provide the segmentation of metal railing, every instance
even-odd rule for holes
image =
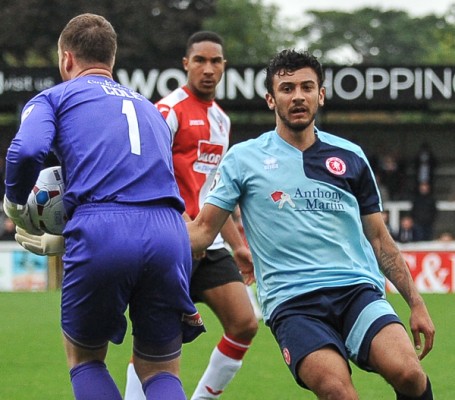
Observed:
[[[391,228],[396,232],[398,231],[400,222],[400,213],[406,211],[410,211],[412,207],[412,201],[389,201],[383,203],[384,210],[389,211],[389,223]],[[455,201],[437,201],[436,204],[438,211],[455,211]]]

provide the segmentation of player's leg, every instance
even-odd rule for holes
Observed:
[[[130,297],[129,310],[133,328],[132,333],[134,337],[133,350],[134,369],[138,376],[146,399],[173,400],[186,399],[179,376],[180,359],[182,344],[191,341],[204,330],[198,313],[189,295],[189,282],[191,271],[191,253],[186,226],[180,214],[162,209],[155,213],[147,221],[147,236],[140,241],[143,254],[143,268]]]
[[[240,282],[232,282],[224,285],[204,291],[202,295],[203,300],[213,311],[223,326],[224,334],[212,352],[208,365],[191,399],[203,399],[218,398],[233,378],[242,365],[243,359],[257,331],[257,320],[255,316],[247,293],[244,284]]]
[[[347,307],[344,311],[344,316],[345,325],[343,329],[346,333],[346,345],[350,350],[350,357],[361,368],[379,373],[392,385],[397,392],[398,399],[406,400],[410,399],[421,400],[429,400],[433,398],[429,381],[421,366],[420,362],[409,337],[398,316],[379,289],[371,285],[354,286],[348,293],[350,300],[346,303]]]
[[[126,384],[124,396],[124,400],[145,400],[145,395],[143,391],[141,382],[134,368],[133,359],[131,359],[127,366],[126,379]]]
[[[104,362],[107,351],[107,344],[100,349],[92,350],[81,347],[74,344],[64,335],[64,341],[68,365],[70,369],[70,376],[74,395],[76,400],[121,400],[121,395],[116,385],[108,371]]]
[[[153,306],[154,303],[144,302],[151,306],[139,307],[137,302],[133,300],[131,313],[132,315],[134,340],[133,345],[133,363],[136,392],[130,393],[131,399],[185,400],[186,396],[179,378],[180,359],[182,344],[182,313],[167,310],[167,307]],[[151,312],[143,312],[148,308]],[[149,316],[144,320],[143,315]],[[137,295],[137,299],[142,297]],[[162,295],[161,291],[158,295]]]
[[[186,396],[183,389],[182,384],[179,378],[180,356],[163,361],[149,361],[135,355],[133,359],[134,366],[139,380],[144,394],[143,398],[150,400],[155,399],[186,400]]]
[[[193,400],[219,398],[224,390],[240,368],[244,357],[258,329],[258,324],[245,285],[231,256],[224,250],[209,252],[193,276],[191,284],[193,293],[193,286],[205,288],[198,292],[197,297],[211,308],[223,326],[224,334],[217,346],[213,349],[208,365],[191,398]]]
[[[397,393],[397,399],[402,400],[414,399],[417,400],[429,400],[433,399],[431,385],[424,371],[413,347],[410,338],[402,325],[395,323],[384,327],[376,334],[371,343],[369,358],[369,365],[389,382],[393,386]]]
[[[182,385],[178,383],[179,369],[179,362],[180,358],[171,361],[167,363],[155,363],[150,365],[136,356],[134,363],[133,358],[128,366],[127,373],[127,379],[125,391],[124,400],[146,400],[146,396],[144,391],[150,391],[150,393],[163,393],[170,398],[177,398],[177,393],[169,393],[170,390],[175,390]],[[142,377],[140,378],[136,370],[137,368]],[[146,380],[144,385],[142,384],[141,379]]]
[[[357,400],[358,396],[353,385],[346,347],[338,330],[339,324],[337,317],[339,306],[331,300],[338,297],[332,295],[329,291],[318,291],[299,296],[279,306],[272,314],[269,320],[269,326],[280,348],[284,360],[297,383],[302,387],[311,391],[320,399]]]
[[[298,377],[304,384],[308,388],[321,400],[329,399],[346,400],[358,400],[358,395],[353,385],[349,367],[347,362],[335,348],[327,347],[311,353],[304,357],[298,367]]]
[[[162,399],[174,400],[185,397],[173,364],[178,362],[182,343],[192,341],[204,328],[197,324],[184,324],[181,320],[198,313],[189,296],[189,277],[191,270],[191,254],[188,235],[181,215],[177,211],[160,207],[127,207],[127,211],[120,206],[106,206],[110,212],[100,212],[99,207],[92,206],[85,217],[72,218],[69,228],[84,232],[77,239],[69,238],[65,258],[65,275],[62,293],[62,326],[67,338],[72,343],[83,343],[85,348],[99,348],[109,342],[121,343],[125,334],[127,325],[124,313],[130,300],[130,316],[133,323],[133,334],[135,338],[135,355],[140,354],[151,366],[157,360],[171,363],[174,368],[164,371],[164,376],[155,376],[153,367],[141,372],[144,385],[153,388],[149,397],[158,396]],[[94,383],[102,377],[98,363],[82,370],[86,379],[92,379]],[[121,230],[112,230],[112,226],[123,226]],[[110,399],[122,398],[109,394]],[[174,390],[167,398],[170,386]],[[72,380],[80,386],[84,382]],[[78,376],[82,373],[76,365]],[[160,229],[153,229],[157,223]],[[83,249],[76,252],[72,248]],[[81,280],[81,275],[89,278]],[[128,232],[127,238],[122,232]],[[113,223],[106,223],[110,218]]]
[[[66,250],[64,258],[64,276],[62,285],[61,322],[73,391],[76,399],[121,399],[121,396],[104,363],[109,341],[120,343],[123,339],[127,326],[124,314],[127,307],[128,292],[121,287],[126,279],[126,275],[123,275],[123,265],[128,265],[129,254],[119,252],[123,245],[128,246],[124,239],[112,233],[112,226],[116,226],[114,218],[111,225],[98,220],[107,214],[99,207],[87,207],[81,206],[76,212],[66,226],[68,236],[66,240]],[[124,280],[116,278],[115,273],[125,276]],[[126,293],[124,299],[120,293]]]

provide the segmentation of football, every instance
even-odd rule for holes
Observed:
[[[43,169],[40,173],[36,183],[28,198],[28,203],[31,220],[35,227],[47,233],[57,235],[61,235],[66,224],[67,219],[63,204],[64,184],[60,166]]]

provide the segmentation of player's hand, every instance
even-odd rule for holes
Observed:
[[[234,251],[233,254],[234,259],[244,279],[244,283],[247,285],[250,285],[255,282],[254,270],[251,253],[249,249],[245,246],[241,246]]]
[[[3,204],[3,208],[5,213],[13,222],[16,226],[21,228],[30,233],[36,235],[42,235],[43,231],[35,227],[32,222],[30,216],[28,204],[22,205],[17,204],[10,201],[5,194]]]
[[[411,308],[410,326],[416,350],[420,351],[419,358],[421,360],[432,350],[434,341],[435,332],[435,328],[424,303],[423,302]],[[422,345],[421,334],[424,338],[423,348],[422,350]]]
[[[61,255],[64,253],[65,249],[64,239],[63,236],[57,235],[53,235],[45,233],[39,236],[28,233],[27,231],[19,227],[16,227],[16,232],[15,239],[22,247],[31,252],[35,254],[44,256],[45,255],[53,256],[54,255]]]

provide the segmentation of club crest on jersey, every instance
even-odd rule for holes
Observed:
[[[344,175],[346,171],[346,165],[344,161],[337,157],[331,157],[326,160],[325,164],[327,169],[332,173],[336,175]]]
[[[275,191],[270,195],[273,201],[276,203],[278,202],[278,209],[282,209],[286,203],[290,205],[293,208],[295,208],[295,204],[291,198],[289,194],[282,191]]]

